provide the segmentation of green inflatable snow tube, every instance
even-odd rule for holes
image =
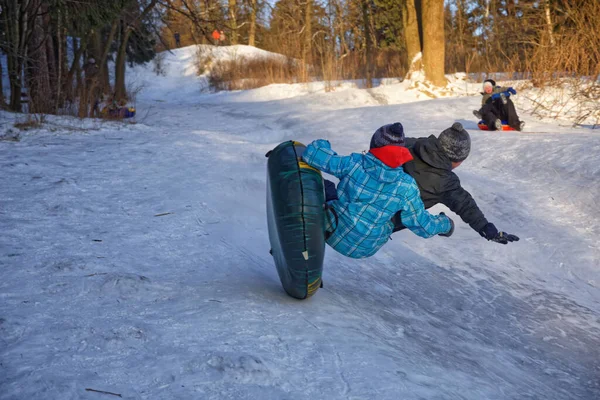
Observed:
[[[267,209],[268,227],[271,250],[283,288],[291,296],[298,299],[305,299],[313,295],[322,284],[322,275],[325,250],[325,198],[323,180],[320,172],[299,159],[306,147],[299,142],[287,141],[279,145],[267,154],[268,159],[267,172]]]

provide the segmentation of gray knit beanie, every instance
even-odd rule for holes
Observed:
[[[455,123],[449,128],[445,130],[440,134],[438,139],[442,148],[450,160],[454,162],[459,162],[465,160],[469,155],[471,144],[469,133],[463,128],[462,124],[458,123]]]
[[[403,127],[401,123],[397,122],[396,123],[385,125],[377,129],[373,135],[370,144],[370,149],[386,146],[388,145],[403,146],[405,145],[404,139],[405,139]]]

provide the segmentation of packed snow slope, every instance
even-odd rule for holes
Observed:
[[[40,129],[21,133],[20,141],[0,140],[0,399],[106,399],[118,394],[127,399],[596,399],[600,398],[600,261],[598,199],[600,195],[600,135],[593,130],[560,126],[556,122],[536,121],[523,111],[527,132],[479,132],[470,111],[479,105],[478,87],[452,77],[454,90],[445,98],[430,100],[408,82],[383,84],[369,91],[347,83],[326,94],[319,85],[275,85],[245,92],[200,94],[202,79],[190,73],[193,47],[166,55],[167,75],[155,77],[150,66],[129,71],[131,79],[147,83],[138,98],[137,124],[52,118]],[[341,155],[367,150],[371,134],[380,124],[401,121],[408,136],[436,135],[456,121],[462,122],[472,135],[472,154],[456,171],[489,220],[522,240],[506,246],[486,241],[443,206],[436,206],[431,212],[446,211],[457,223],[455,235],[424,240],[406,231],[396,233],[377,255],[365,260],[351,260],[327,249],[323,287],[309,300],[299,301],[285,295],[269,252],[265,210],[266,152],[282,141],[327,138]],[[0,118],[5,139],[15,116],[4,113]]]

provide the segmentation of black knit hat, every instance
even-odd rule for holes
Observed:
[[[404,139],[405,139],[403,127],[401,123],[397,122],[396,123],[385,125],[377,129],[373,135],[370,144],[370,149],[386,146],[388,145],[403,146],[405,145]]]
[[[469,133],[463,128],[462,124],[458,123],[455,123],[449,128],[445,130],[440,134],[438,139],[442,148],[450,160],[454,162],[459,162],[465,160],[469,155],[471,144]]]

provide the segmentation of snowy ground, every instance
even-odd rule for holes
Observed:
[[[154,77],[139,69],[136,76],[151,83],[138,99],[138,124],[130,125],[53,118],[40,130],[23,133],[20,140],[0,142],[0,399],[109,399],[115,396],[86,389],[115,393],[131,399],[600,399],[600,259],[598,201],[600,194],[600,134],[593,130],[568,128],[527,118],[528,133],[490,133],[478,131],[471,114],[480,97],[454,97],[425,101],[403,84],[392,84],[369,91],[344,86],[329,94],[314,86],[280,85],[238,93],[197,94],[198,80],[192,73]],[[408,232],[398,233],[375,257],[351,261],[328,249],[324,274],[325,287],[309,300],[297,301],[284,294],[270,256],[265,213],[266,152],[285,139],[307,142],[324,136],[339,153],[366,151],[371,134],[379,125],[401,121],[409,137],[435,134],[459,120],[472,132],[472,155],[457,171],[465,187],[473,194],[486,216],[500,228],[520,236],[522,241],[506,246],[487,242],[452,214],[458,226],[452,238],[421,239]],[[14,117],[4,113],[0,118],[5,130]],[[186,65],[183,49],[171,57]]]

